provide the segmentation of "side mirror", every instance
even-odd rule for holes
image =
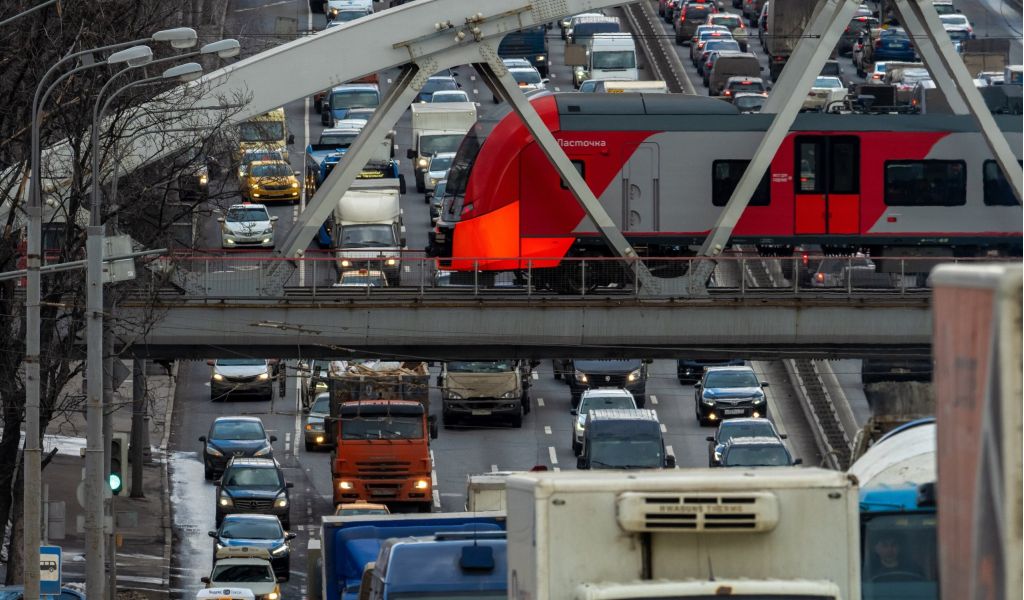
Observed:
[[[198,441],[205,443],[207,440],[206,436],[200,436],[198,439]]]
[[[581,456],[577,458],[577,469],[584,470],[589,468],[586,458]]]
[[[770,386],[769,382],[765,381],[762,381],[761,383],[761,387],[768,387]]]
[[[578,416],[578,410],[576,409],[571,409],[569,413],[573,416]]]
[[[203,577],[199,579],[201,580],[200,581],[208,585],[211,583],[211,579],[208,577]]]
[[[795,460],[794,458],[793,464],[794,466],[803,464],[803,462],[801,458],[796,458]]]
[[[399,190],[400,194],[406,194],[407,190],[407,186],[405,176],[404,174],[400,174],[398,180],[399,178]]]
[[[278,221],[279,217],[275,215],[276,216],[272,216],[271,219],[272,222]]]
[[[209,537],[213,538],[217,537],[217,534],[215,530],[211,530],[207,532]]]
[[[541,83],[546,84],[550,82],[549,78],[543,78],[541,81]]]
[[[303,173],[300,171],[294,171],[294,176],[297,178],[301,178],[303,177]]]
[[[214,366],[215,362],[215,361],[211,359],[206,361],[207,365],[212,366]],[[223,221],[223,218],[219,218],[218,221]]]
[[[291,489],[294,488],[294,483],[292,482],[287,482],[286,481],[285,486],[287,489]]]
[[[781,439],[788,439],[788,434],[780,434],[779,437]]]
[[[432,415],[428,418],[428,422],[429,434],[431,439],[438,439],[438,426],[436,416]]]
[[[416,153],[414,148],[409,148],[406,155],[408,160],[409,159],[413,159],[416,157]]]
[[[706,441],[711,442],[715,442],[715,440],[714,436],[708,436],[707,438],[706,436]]]
[[[294,134],[289,134],[288,139],[287,137],[286,144],[289,145],[293,145],[295,140]]]
[[[285,539],[290,540],[297,538],[297,534],[293,532],[288,532],[285,537]]]
[[[674,455],[667,455],[665,459],[665,468],[676,468],[676,459]]]
[[[278,438],[275,436],[271,435],[269,438],[269,440],[271,443],[276,442]]]
[[[699,382],[697,382],[693,384],[693,387],[698,389],[702,387],[702,384]]]

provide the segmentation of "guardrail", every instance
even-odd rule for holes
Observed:
[[[629,260],[614,258],[557,258],[459,259],[462,269],[453,270],[443,261],[416,253],[403,253],[399,256],[341,259],[328,252],[310,252],[309,256],[291,261],[297,267],[284,284],[284,296],[368,296],[400,293],[413,296],[445,294],[484,296],[489,295],[605,297],[639,296],[656,297],[642,291]],[[876,296],[893,297],[930,294],[926,274],[938,262],[933,258],[888,258],[872,261],[864,257],[801,256],[781,259],[765,258],[755,255],[735,255],[716,258],[717,266],[708,283],[710,295],[749,296]],[[190,295],[206,298],[253,297],[281,297],[281,290],[269,290],[266,272],[271,264],[287,260],[249,252],[175,254],[153,260],[149,269],[165,272]],[[698,261],[709,259],[689,257],[640,258],[654,276],[669,279],[685,276]],[[746,277],[727,277],[727,271],[747,272],[749,266],[768,264],[781,275],[752,285]],[[980,262],[994,259],[954,259],[958,262]],[[668,292],[661,297],[679,297]]]

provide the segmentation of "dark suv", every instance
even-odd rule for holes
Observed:
[[[638,408],[644,408],[646,401],[646,385],[649,360],[633,359],[623,360],[572,360],[572,367],[567,375],[570,383],[572,408],[577,408],[582,392],[587,389],[600,388],[618,388],[625,389],[633,395]]]
[[[689,1],[680,8],[678,20],[674,22],[675,34],[675,41],[677,45],[689,44],[694,32],[699,25],[706,23],[709,15],[717,12],[716,5],[709,1],[705,2],[699,2]]]
[[[211,425],[209,434],[198,438],[204,445],[203,452],[204,472],[206,480],[214,479],[226,466],[233,457],[273,457],[272,442],[276,441],[276,436],[268,436],[262,422],[258,417],[244,416],[218,417]]]
[[[225,515],[243,513],[265,514],[278,516],[284,529],[288,531],[290,524],[290,502],[288,490],[293,487],[293,483],[286,483],[281,469],[275,460],[262,458],[233,458],[228,464],[218,484],[218,491],[216,497],[216,523],[219,528]]]
[[[680,384],[693,383],[700,381],[706,368],[720,366],[742,366],[745,364],[743,359],[679,359],[677,362],[677,376]]]

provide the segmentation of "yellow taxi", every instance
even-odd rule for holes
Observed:
[[[366,502],[352,502],[354,503],[340,504],[336,507],[335,514],[337,516],[377,515],[386,515],[391,513],[386,505]]]
[[[299,202],[301,188],[298,178],[288,162],[281,160],[253,161],[240,179],[240,192],[243,197],[254,201],[263,203],[271,201],[286,201]]]

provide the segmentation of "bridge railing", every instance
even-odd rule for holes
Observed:
[[[271,263],[286,260],[252,252],[213,253],[197,252],[160,257],[159,268],[172,272],[187,296],[206,298],[331,297],[390,296],[498,295],[580,297],[641,296],[641,289],[634,271],[624,259],[599,257],[587,258],[460,258],[453,262],[407,251],[398,257],[340,258],[328,252],[310,252],[305,258],[290,260],[296,267],[282,288],[271,289],[266,274]],[[892,296],[929,294],[928,273],[938,262],[977,262],[1021,259],[885,257],[800,255],[780,258],[735,253],[719,257],[706,289],[713,296],[797,295],[802,296]],[[685,276],[700,259],[693,257],[648,257],[640,258],[655,277],[668,279]]]

